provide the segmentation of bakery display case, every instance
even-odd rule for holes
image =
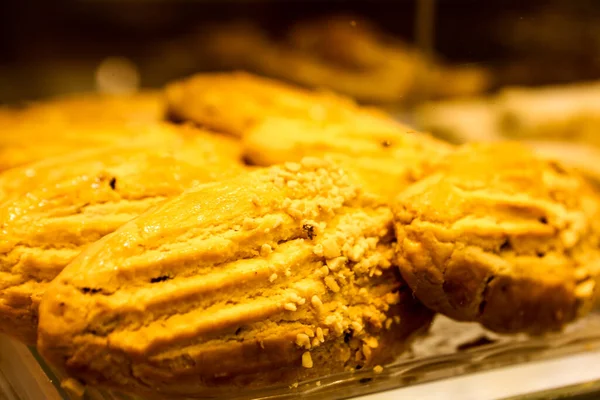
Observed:
[[[233,399],[350,398],[497,399],[596,398],[600,396],[600,224],[600,6],[593,0],[450,2],[440,0],[380,1],[64,1],[54,2],[13,2],[0,4],[0,379],[0,399]]]

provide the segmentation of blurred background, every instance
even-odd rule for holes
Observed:
[[[329,90],[351,97],[360,103],[381,106],[405,122],[456,143],[487,140],[518,139],[529,141],[539,150],[578,166],[600,179],[600,21],[600,1],[594,0],[327,0],[167,0],[60,0],[52,1],[0,1],[0,104],[16,104],[71,92],[132,93],[144,88],[159,88],[169,81],[203,71],[244,70],[306,87]]]
[[[409,103],[424,96],[443,97],[493,91],[507,85],[538,85],[600,79],[600,2],[593,0],[493,0],[425,0],[299,1],[203,0],[123,0],[57,0],[53,1],[0,1],[0,103],[11,103],[60,93],[101,89],[107,91],[127,90],[131,86],[159,87],[169,80],[203,70],[228,69],[246,69],[311,86],[326,86],[329,76],[339,76],[344,82],[333,88],[342,91],[346,85],[350,94],[362,101],[377,103]],[[414,67],[428,56],[435,56],[435,66],[448,68],[425,78],[424,67]],[[385,86],[383,78],[403,92],[396,95],[366,90],[364,86]],[[449,76],[457,76],[465,81],[454,83],[455,88],[435,89]],[[355,37],[334,24],[344,17],[356,32]],[[379,63],[396,57],[390,65],[398,67],[392,73]],[[325,46],[312,43],[320,35]],[[296,67],[300,71],[289,71],[290,65],[307,63]]]

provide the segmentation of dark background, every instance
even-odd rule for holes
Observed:
[[[414,40],[415,0],[305,1],[232,1],[163,1],[58,0],[54,1],[0,1],[0,102],[10,102],[62,92],[93,89],[93,71],[104,58],[110,56],[125,56],[141,67],[142,85],[156,87],[175,77],[194,72],[190,66],[180,67],[173,57],[195,49],[185,47],[181,39],[204,24],[224,22],[241,17],[258,21],[276,37],[296,20],[342,12],[362,15],[373,20],[386,31],[410,41]],[[590,0],[517,1],[513,0],[437,0],[435,19],[435,50],[447,60],[457,63],[480,63],[494,69],[501,84],[522,84],[533,85],[600,78],[600,1]],[[170,50],[178,46],[178,53]]]

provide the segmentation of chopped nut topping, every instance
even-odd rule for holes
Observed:
[[[308,349],[310,348],[310,339],[307,335],[303,333],[299,333],[296,337],[296,344],[300,347],[304,347]]]
[[[317,312],[320,312],[323,306],[323,304],[319,297],[317,295],[313,295],[311,299],[311,303],[314,308],[315,308]],[[320,329],[319,327],[318,329]]]
[[[333,277],[331,276],[327,276],[324,281],[325,281],[326,286],[331,290],[336,293],[340,291],[340,287]]]
[[[260,249],[260,255],[263,257],[265,257],[272,253],[272,247],[268,244],[263,244]]]
[[[313,363],[312,358],[310,352],[304,352],[302,356],[302,366],[306,368],[311,368],[313,367]]]

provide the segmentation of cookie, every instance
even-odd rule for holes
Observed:
[[[166,89],[166,94],[170,115],[176,120],[191,121],[199,125],[221,132],[225,132],[235,136],[244,136],[246,132],[269,117],[282,117],[300,120],[314,121],[318,123],[333,123],[341,121],[355,120],[358,114],[366,113],[368,118],[377,112],[359,107],[349,99],[329,93],[305,90],[295,86],[241,72],[227,73],[199,74],[186,79],[169,84]]]
[[[316,156],[331,155],[339,163],[362,180],[366,189],[389,198],[394,197],[408,185],[424,177],[441,158],[452,150],[452,146],[397,123],[374,116],[370,119],[363,115],[356,118],[356,123],[338,124],[320,124],[309,121],[302,121],[279,118],[270,118],[249,132],[243,139],[243,146],[246,159],[254,164],[265,166],[278,164],[290,161],[297,161],[306,156]]]
[[[165,135],[160,126],[154,126],[164,115],[164,105],[161,94],[151,92],[143,92],[137,95],[117,96],[83,95],[73,95],[32,104],[22,109],[14,110],[4,110],[0,115],[0,171],[38,161],[48,157],[64,154],[87,147],[93,148],[99,146],[140,139],[149,143],[163,140]]]
[[[600,124],[600,81],[573,84],[549,86],[538,88],[520,88],[516,87],[503,89],[495,100],[498,112],[499,126],[505,136],[517,139],[548,140],[546,139],[574,141],[600,146],[600,141],[597,134]]]
[[[555,163],[536,158],[529,149],[519,144],[467,145],[449,157],[437,173],[407,188],[396,200],[394,206],[395,227],[398,241],[397,259],[402,275],[420,300],[432,310],[462,321],[478,321],[489,329],[503,333],[526,332],[534,334],[558,330],[589,311],[597,296],[600,267],[599,231],[600,203],[598,196],[581,177]]]
[[[21,169],[8,171],[9,179],[0,178],[4,190],[9,192],[0,204],[0,222],[2,238],[0,245],[0,331],[33,345],[36,339],[37,311],[40,299],[49,282],[74,258],[86,247],[144,211],[196,184],[213,181],[243,172],[243,168],[228,157],[217,152],[221,138],[198,133],[192,138],[157,149],[145,146],[118,146],[86,151],[43,161]]]
[[[147,151],[153,147],[160,149],[176,149],[177,154],[180,159],[184,153],[189,160],[198,155],[199,159],[210,163],[216,162],[226,167],[228,163],[234,167],[240,164],[243,158],[241,143],[235,139],[205,131],[186,125],[180,126],[164,123],[147,125],[137,130],[137,136],[128,138],[127,144],[120,146],[135,152],[138,147],[142,151]],[[0,173],[0,200],[10,196],[21,196],[39,186],[44,186],[57,181],[68,179],[98,168],[102,168],[105,158],[114,156],[111,153],[116,146],[100,144],[98,148],[91,148],[75,151],[71,151],[65,156],[55,156],[33,163],[7,170]],[[125,160],[118,151],[115,160]]]
[[[250,388],[288,384],[326,374],[385,363],[401,352],[414,334],[427,328],[432,314],[412,297],[393,264],[394,240],[391,210],[374,197],[365,195],[336,164],[313,158],[294,163],[257,170],[231,180],[197,186],[132,221],[90,246],[51,283],[41,303],[38,349],[51,363],[90,385],[103,385],[139,394],[232,396]]]

